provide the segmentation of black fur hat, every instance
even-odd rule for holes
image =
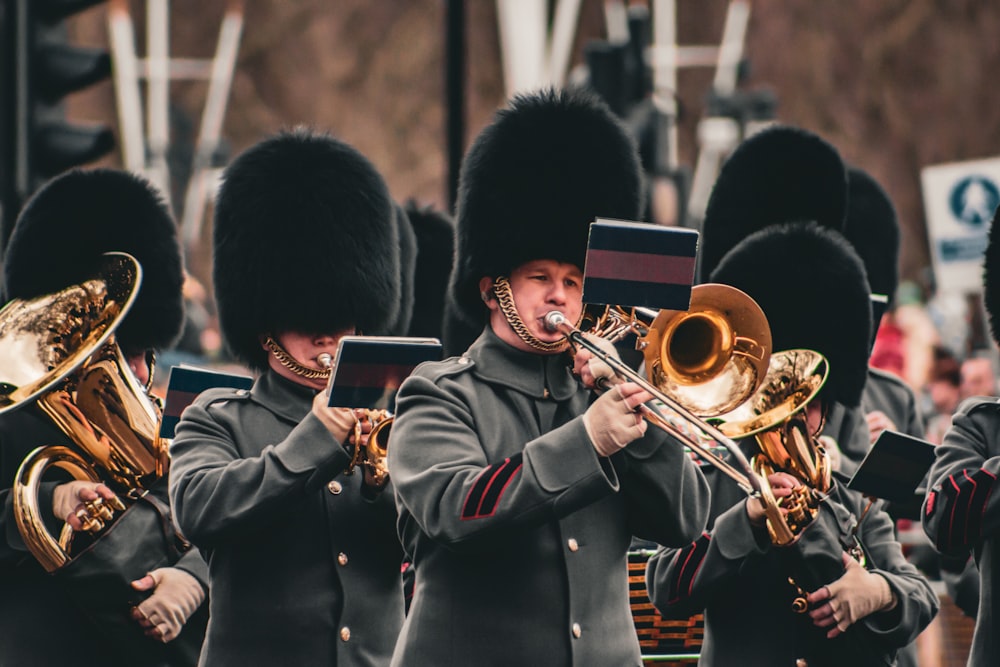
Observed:
[[[415,283],[415,275],[418,249],[416,235],[406,210],[400,205],[394,202],[394,219],[396,226],[399,240],[400,302],[393,322],[389,325],[387,333],[397,336],[405,336],[409,330],[414,311]]]
[[[1000,344],[1000,207],[995,212],[988,234],[988,242],[984,257],[984,291],[983,298],[985,308],[988,314],[989,324],[994,341]]]
[[[828,379],[823,391],[826,397],[851,407],[859,405],[867,375],[872,318],[868,286],[863,263],[848,241],[839,233],[812,222],[776,225],[752,234],[730,251],[720,262],[711,276],[711,281],[731,285],[745,292],[757,301],[768,319],[775,351],[798,348],[812,349],[826,356],[830,366]]]
[[[900,231],[895,208],[884,190],[872,176],[860,168],[853,167],[848,170],[848,206],[844,233],[864,262],[872,293],[886,295],[892,303],[899,281],[899,264]]]
[[[182,288],[184,279],[183,262],[175,223],[160,193],[145,179],[124,171],[108,169],[75,170],[67,172],[48,182],[26,203],[17,220],[5,252],[4,263],[4,292],[7,299],[30,299],[57,291],[86,279],[95,274],[104,253],[113,251],[126,252],[135,257],[142,267],[142,281],[137,299],[116,332],[117,341],[126,354],[169,348],[180,335],[184,320]]]
[[[508,274],[513,268],[533,259],[551,259],[575,264],[583,268],[590,224],[598,217],[637,220],[640,210],[642,183],[636,145],[628,132],[598,97],[580,90],[546,91],[515,97],[508,108],[498,111],[492,123],[481,132],[464,158],[461,170],[457,207],[457,261],[450,281],[456,313],[474,327],[482,327],[487,313],[479,292],[479,279]]]
[[[802,129],[788,126],[776,126],[758,132],[741,143],[723,165],[707,203],[701,238],[700,275],[702,280],[709,276],[724,255],[747,236],[770,225],[805,220],[815,221],[824,226],[839,231],[843,230],[847,201],[847,173],[838,151],[830,144],[815,134]]]
[[[267,356],[259,343],[260,336],[285,332],[330,333],[353,327],[369,334],[385,333],[396,318],[401,295],[399,237],[393,204],[384,181],[372,164],[353,147],[330,136],[300,128],[263,140],[237,157],[226,169],[215,207],[213,277],[221,331],[232,353],[255,370],[267,368]]]
[[[416,236],[417,250],[414,285],[414,304],[408,336],[425,336],[441,338],[443,334],[443,321],[448,282],[454,259],[455,237],[455,223],[449,215],[430,206],[421,206],[412,198],[403,205]]]

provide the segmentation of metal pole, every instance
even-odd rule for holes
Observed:
[[[445,60],[446,96],[445,103],[447,167],[447,199],[450,211],[454,212],[457,199],[458,183],[461,163],[464,151],[465,115],[465,9],[464,0],[446,0],[446,47]]]

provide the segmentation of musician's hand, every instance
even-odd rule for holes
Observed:
[[[173,640],[179,635],[184,624],[202,603],[205,597],[205,592],[200,582],[187,572],[181,569],[168,567],[155,570],[140,579],[131,582],[132,587],[139,591],[153,590],[153,594],[132,610],[132,616],[145,630],[146,635],[166,643]]]
[[[831,639],[843,633],[854,623],[876,612],[890,610],[896,606],[897,601],[886,579],[880,575],[868,571],[846,553],[842,553],[842,557],[846,572],[836,581],[809,594],[807,599],[812,609],[809,614],[816,626],[822,628],[830,628],[826,636]]]
[[[353,434],[358,417],[355,410],[349,408],[327,407],[328,397],[325,392],[320,391],[314,399],[312,406],[312,412],[327,429],[337,442],[343,444],[347,442],[349,436]]]
[[[63,520],[70,525],[73,530],[78,532],[84,530],[84,522],[91,518],[103,521],[110,519],[111,514],[115,508],[121,509],[120,501],[111,489],[102,483],[78,480],[56,486],[53,495],[53,512],[57,519]],[[100,512],[106,512],[105,516],[100,516]]]
[[[844,455],[837,442],[832,436],[826,435],[821,435],[817,437],[817,441],[825,449],[829,463],[831,471],[839,471],[844,460]]]
[[[873,444],[881,433],[885,430],[898,430],[893,421],[883,412],[876,410],[866,414],[866,421],[868,426],[870,442]]]
[[[635,383],[627,382],[614,386],[599,397],[587,410],[583,415],[583,423],[594,447],[600,456],[609,456],[643,435],[648,425],[635,409],[641,404],[654,398]]]
[[[573,372],[581,378],[581,382],[589,389],[594,389],[597,385],[598,379],[603,378],[612,379],[616,376],[610,365],[596,356],[588,349],[581,346],[574,355],[574,365]],[[613,344],[608,340],[592,334],[584,334],[585,338],[596,345],[605,353],[617,359],[619,355]]]
[[[800,481],[792,475],[782,472],[775,472],[768,476],[767,480],[771,488],[776,501],[788,496],[792,493],[791,489],[800,486]],[[746,510],[751,523],[757,526],[765,525],[766,515],[763,504],[758,497],[747,498]],[[778,507],[782,515],[786,515],[788,510],[783,507]]]
[[[349,443],[354,446],[366,447],[371,433],[373,429],[373,423],[371,417],[367,415],[367,411],[363,409],[355,409],[355,416],[357,420],[357,427],[353,429],[348,439]],[[360,438],[356,437],[360,434]],[[355,441],[360,439],[360,442]]]

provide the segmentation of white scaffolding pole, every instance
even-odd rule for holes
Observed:
[[[206,203],[214,198],[218,176],[212,168],[212,157],[218,149],[243,27],[243,3],[230,1],[220,29],[216,52],[212,62],[211,75],[195,151],[193,168],[185,199],[182,226],[185,242],[192,246],[200,236]]]
[[[242,32],[244,4],[242,0],[229,0],[221,27],[216,51],[212,59],[174,58],[169,53],[169,0],[146,0],[147,56],[143,59],[137,55],[132,16],[128,0],[110,0],[108,19],[109,38],[114,65],[113,72],[118,111],[123,164],[127,170],[142,174],[168,194],[170,183],[167,158],[170,141],[170,82],[178,80],[208,80],[208,89],[183,208],[178,215],[185,244],[189,248],[199,237],[206,204],[216,191],[212,186],[218,176],[212,166],[212,157],[218,149]],[[143,113],[142,82],[146,83],[146,107]]]

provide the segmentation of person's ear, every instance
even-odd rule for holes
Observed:
[[[485,275],[479,282],[479,287],[480,295],[484,303],[493,311],[497,306],[494,290],[494,279]]]

